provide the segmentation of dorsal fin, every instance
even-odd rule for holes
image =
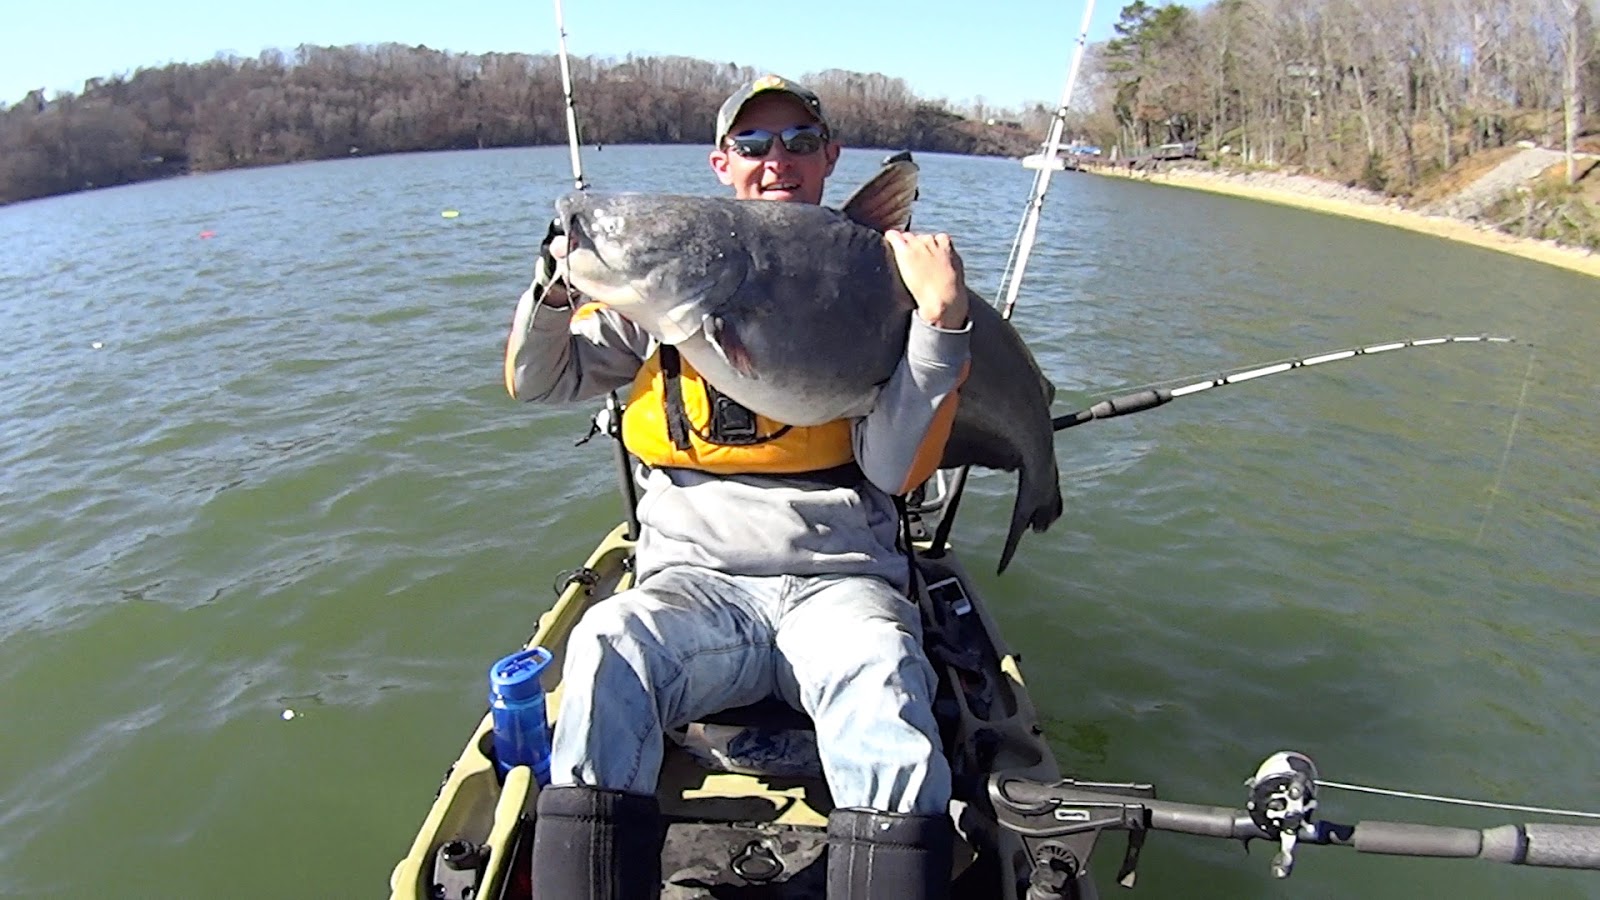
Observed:
[[[843,204],[841,211],[856,223],[879,231],[907,229],[910,225],[912,203],[917,196],[918,167],[911,159],[909,153],[901,153],[887,159],[879,172],[856,190]]]

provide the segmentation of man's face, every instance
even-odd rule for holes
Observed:
[[[749,158],[732,149],[726,138],[721,146],[710,153],[710,164],[722,183],[733,188],[737,199],[761,199],[820,204],[826,177],[831,174],[839,154],[839,145],[829,140],[818,151],[805,155],[797,155],[785,147],[781,139],[772,140],[770,149],[761,158]],[[795,98],[779,91],[758,95],[746,103],[730,129],[730,136],[757,129],[776,135],[796,126],[815,125],[816,121],[805,106]]]

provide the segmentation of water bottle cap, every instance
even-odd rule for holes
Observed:
[[[490,669],[491,692],[508,701],[518,701],[530,698],[541,692],[540,675],[553,658],[551,652],[541,646],[509,655],[496,662]]]

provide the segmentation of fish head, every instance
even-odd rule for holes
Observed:
[[[749,257],[737,237],[735,224],[727,219],[726,206],[704,198],[667,195],[571,193],[557,201],[557,215],[567,237],[566,268],[572,287],[589,299],[612,309],[667,344],[677,344],[698,332],[707,316],[738,292],[749,270]]]

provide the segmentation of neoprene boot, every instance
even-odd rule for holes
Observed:
[[[660,896],[661,882],[662,821],[657,798],[578,786],[542,788],[537,801],[537,815],[532,852],[532,893],[535,900],[654,900]]]
[[[953,851],[954,829],[948,816],[908,816],[857,809],[835,809],[828,818],[827,900],[943,900],[949,896]]]

